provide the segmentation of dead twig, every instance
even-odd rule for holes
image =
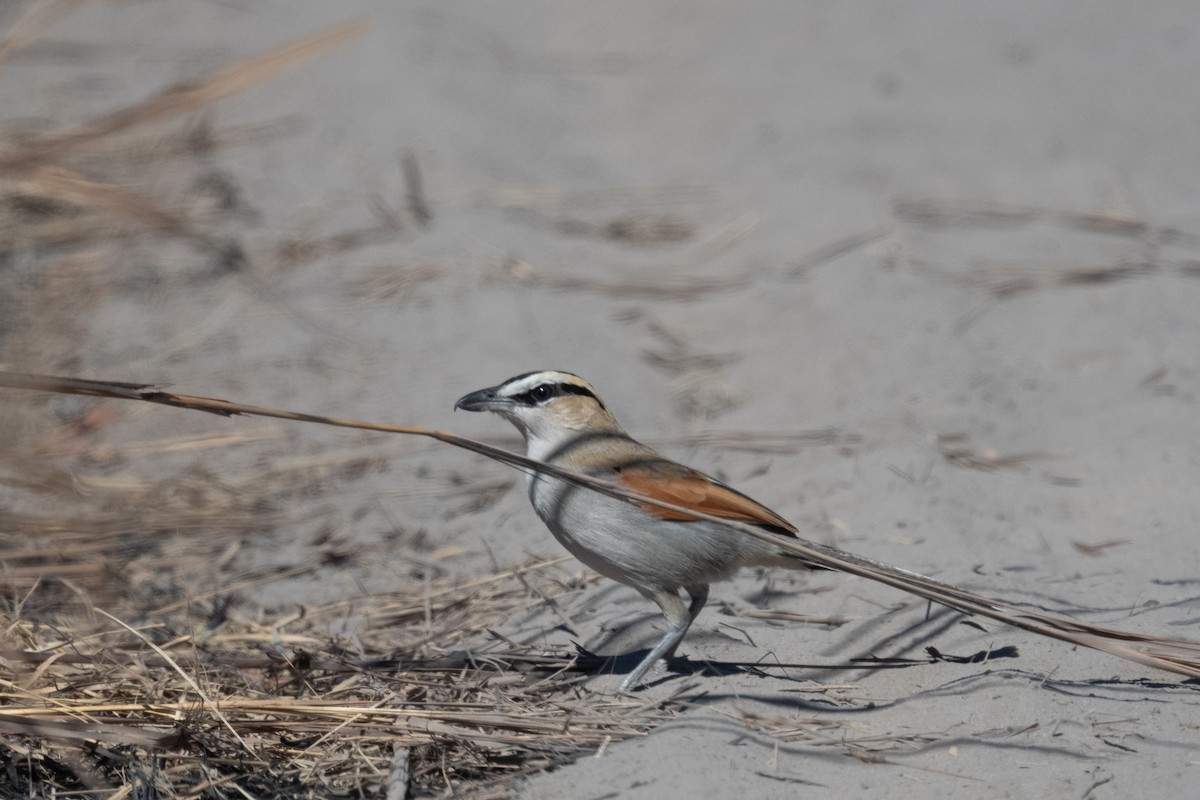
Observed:
[[[627,491],[619,485],[536,460],[448,432],[404,426],[379,424],[268,408],[215,399],[164,392],[155,386],[0,372],[0,386],[144,401],[228,416],[243,414],[426,437],[473,452],[519,469],[532,470],[632,503],[668,509],[689,518],[718,522],[793,553],[816,565],[870,579],[964,612],[990,618],[1039,635],[1106,652],[1137,663],[1193,677],[1200,677],[1200,642],[1127,632],[1095,625],[999,599],[986,597],[886,564],[800,538],[786,538],[734,520],[714,516]]]

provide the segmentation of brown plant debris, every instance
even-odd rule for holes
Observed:
[[[607,281],[578,276],[556,275],[537,271],[527,262],[511,259],[502,264],[500,272],[504,279],[530,286],[558,291],[593,293],[620,300],[660,300],[691,301],[708,295],[719,294],[744,288],[749,282],[747,276],[714,277],[667,275],[655,278],[632,278],[621,281]]]
[[[179,135],[162,135],[131,142],[134,132],[145,133],[157,124],[202,110],[216,101],[269,80],[287,68],[359,36],[366,28],[361,22],[346,22],[246,59],[208,75],[165,88],[146,99],[93,118],[71,129],[0,136],[0,258],[20,253],[44,253],[63,247],[111,242],[116,234],[151,233],[184,241],[230,268],[240,268],[247,259],[240,242],[226,234],[217,235],[204,229],[204,215],[214,207],[236,206],[239,187],[212,169],[195,182],[185,204],[126,187],[130,176],[110,173],[123,166],[145,184],[147,165],[182,151],[194,155],[246,135],[246,129],[214,134],[193,126],[182,145]],[[0,43],[0,63],[78,2],[44,0],[33,6]],[[342,250],[394,234],[397,226],[390,219],[373,228],[340,235],[332,240]],[[304,252],[325,252],[319,247],[308,247]],[[284,255],[301,261],[283,246]]]
[[[952,201],[927,198],[901,197],[893,202],[893,212],[896,217],[906,222],[932,227],[1010,227],[1021,226],[1037,221],[1049,221],[1068,227],[1108,234],[1141,238],[1148,235],[1171,241],[1181,238],[1196,238],[1192,235],[1173,228],[1155,227],[1148,222],[1119,212],[1106,211],[1094,212],[1076,212],[1032,207],[1008,205],[983,201]]]
[[[1200,642],[1184,639],[1109,628],[1015,602],[979,594],[837,548],[798,538],[780,537],[755,526],[638,494],[611,482],[514,453],[465,437],[439,430],[352,420],[249,405],[224,400],[165,392],[153,386],[49,376],[0,372],[0,387],[138,400],[226,416],[251,415],[427,438],[470,451],[515,468],[537,471],[627,502],[653,505],[697,519],[716,522],[788,551],[817,566],[862,577],[932,601],[957,611],[998,621],[1038,635],[1101,651],[1136,663],[1195,678],[1200,676]]]
[[[512,187],[489,193],[478,199],[482,202],[514,209],[544,211],[557,211],[563,208],[608,208],[615,206],[644,208],[675,207],[685,204],[708,204],[717,196],[717,187],[710,185],[684,184],[635,187],[617,187],[578,189],[554,186],[532,187]]]
[[[1096,286],[1151,275],[1159,270],[1153,263],[1133,263],[1121,262],[1109,265],[1045,266],[1031,265],[987,264],[979,265],[969,274],[958,276],[954,279],[963,286],[983,289],[996,298],[1007,298],[1030,292],[1061,287]]]
[[[1080,212],[972,201],[956,202],[924,198],[900,198],[893,202],[894,216],[899,223],[931,231],[965,232],[975,230],[1020,231],[1038,225],[1129,241],[1136,248],[1115,259],[1087,255],[1073,260],[1038,257],[1025,261],[996,262],[989,257],[977,260],[958,260],[953,268],[942,268],[904,254],[899,260],[907,267],[934,274],[965,287],[982,289],[995,299],[1004,299],[1032,292],[1058,288],[1097,286],[1177,271],[1186,276],[1190,259],[1168,258],[1163,251],[1167,246],[1193,248],[1200,246],[1200,234],[1169,226],[1155,225],[1146,220],[1113,211]]]
[[[722,449],[767,454],[796,454],[809,447],[834,446],[850,454],[862,441],[861,434],[844,432],[834,428],[793,431],[738,430],[718,431],[703,431],[675,437],[658,437],[648,441],[657,446],[678,446],[717,447]]]
[[[444,272],[443,268],[434,264],[417,263],[413,264],[390,264],[377,266],[364,270],[362,275],[352,280],[347,284],[346,293],[358,303],[365,304],[379,302],[401,303],[411,298],[418,287],[441,278]]]
[[[406,189],[406,201],[408,213],[419,228],[428,228],[433,221],[433,214],[425,190],[423,177],[416,154],[409,152],[402,156],[401,163]]]
[[[966,435],[959,433],[939,434],[937,441],[938,450],[948,463],[964,469],[972,469],[989,472],[1007,468],[1017,468],[1029,462],[1051,458],[1051,454],[1043,452],[1021,453],[1002,455],[990,447],[979,450],[972,448]]]
[[[694,227],[685,221],[670,215],[642,213],[631,213],[619,216],[603,223],[595,223],[572,218],[559,220],[555,224],[558,230],[568,235],[595,238],[633,245],[646,246],[681,242],[694,237]]]
[[[793,277],[801,276],[818,267],[838,259],[845,255],[870,245],[884,240],[894,233],[891,229],[886,227],[873,229],[842,238],[809,253],[797,260],[796,264],[790,272]]]
[[[185,797],[208,785],[213,796],[274,798],[382,795],[398,748],[404,749],[408,782],[419,795],[451,791],[457,796],[505,796],[511,779],[603,747],[607,742],[640,735],[676,713],[670,704],[591,694],[570,673],[574,656],[512,644],[488,631],[512,616],[579,590],[579,583],[550,579],[557,560],[533,563],[460,585],[446,580],[419,582],[393,593],[305,607],[302,612],[247,621],[211,618],[201,605],[132,622],[88,606],[49,621],[26,613],[38,604],[38,589],[0,611],[0,762],[15,797],[84,792],[96,798],[118,798],[139,787],[144,796]],[[330,633],[351,611],[364,624],[350,639]]]
[[[50,162],[68,151],[76,152],[92,143],[101,141],[117,133],[178,116],[268,80],[294,64],[341,45],[362,34],[366,28],[360,21],[340,24],[237,63],[204,78],[175,85],[164,90],[142,102],[122,108],[110,114],[96,118],[65,134],[46,136],[0,156],[0,171],[19,171]]]
[[[1072,546],[1079,552],[1090,557],[1097,557],[1103,555],[1105,551],[1109,549],[1126,545],[1132,542],[1128,539],[1112,539],[1096,543],[1088,543],[1077,541],[1071,541]]]

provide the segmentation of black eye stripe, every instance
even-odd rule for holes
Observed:
[[[539,401],[534,396],[533,391],[529,391],[513,397],[513,400],[524,405],[533,406],[537,405]]]
[[[528,391],[513,397],[515,401],[531,406],[535,406],[545,402],[555,397],[570,395],[574,395],[590,397],[603,407],[603,403],[599,399],[591,390],[586,387],[571,383],[544,383],[534,387]]]
[[[557,384],[559,393],[565,395],[576,395],[590,397],[597,401],[601,406],[599,399],[591,390],[586,387],[575,384],[567,383]]]

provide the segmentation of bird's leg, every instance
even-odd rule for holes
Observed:
[[[690,587],[686,589],[690,598],[690,602],[688,610],[689,616],[689,625],[695,621],[701,611],[705,607],[709,594],[709,587],[705,585]]]
[[[707,584],[685,588],[691,600],[688,609],[688,623],[685,634],[690,628],[707,602],[709,590]],[[663,660],[668,662],[675,657],[677,649],[684,636],[680,636],[673,647],[662,656]]]
[[[647,672],[667,653],[673,651],[685,634],[691,622],[691,613],[678,592],[662,590],[655,592],[644,592],[645,596],[655,602],[663,612],[668,622],[668,630],[651,651],[621,683],[619,687],[620,691],[627,692],[639,685]],[[694,596],[691,603],[695,604]]]

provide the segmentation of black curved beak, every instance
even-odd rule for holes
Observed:
[[[468,394],[460,398],[455,404],[455,410],[461,409],[468,411],[484,411],[495,410],[510,404],[505,398],[501,398],[497,392],[498,387],[489,387]]]

